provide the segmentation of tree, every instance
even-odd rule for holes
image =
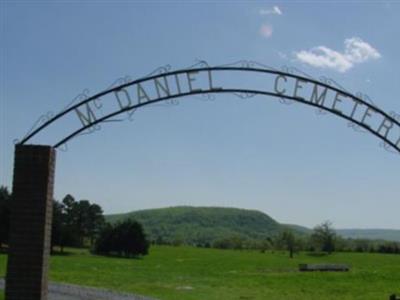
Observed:
[[[52,223],[51,240],[51,244],[52,252],[55,245],[59,245],[61,248],[61,252],[63,252],[64,242],[63,235],[63,231],[65,227],[65,224],[63,208],[63,204],[58,202],[55,200],[53,200],[53,218]]]
[[[333,228],[331,222],[327,221],[326,221],[321,224],[315,227],[311,236],[311,240],[314,245],[321,251],[328,252],[326,253],[330,254],[335,250],[336,237],[336,233]]]
[[[65,212],[67,215],[71,215],[72,214],[72,210],[75,203],[75,200],[73,196],[69,194],[68,194],[63,198],[62,202]],[[72,222],[72,219],[68,220],[68,221]]]
[[[10,205],[11,195],[8,190],[6,186],[1,186],[0,189],[0,249],[2,246],[2,244],[8,243],[9,232],[10,212],[10,208],[9,210]]]
[[[109,223],[107,223],[102,229],[99,235],[99,236],[95,242],[93,252],[98,254],[107,255],[112,253],[114,245],[113,244],[115,239],[114,236],[114,227]]]
[[[148,255],[149,243],[144,233],[142,225],[136,221],[128,219],[115,225],[106,224],[100,233],[95,243],[93,251],[95,253],[105,255],[115,255],[129,257],[135,257],[141,255]]]
[[[102,208],[96,204],[92,204],[87,200],[75,201],[74,197],[68,194],[66,195],[61,203],[55,201],[53,205],[53,222],[52,245],[58,245],[62,248],[65,246],[72,246],[83,247],[88,240],[92,246],[96,237],[104,225],[105,221]]]
[[[90,245],[92,246],[95,240],[95,239],[100,232],[102,227],[105,225],[105,220],[102,209],[99,205],[95,204],[91,204],[88,208],[85,224],[85,233],[87,237],[88,237],[90,241]]]
[[[94,241],[97,234],[98,234],[105,222],[102,209],[99,205],[95,204],[91,204],[88,200],[81,200],[74,203],[71,211],[73,223],[73,227],[78,238],[79,246],[84,246],[86,240],[90,242],[90,245],[92,245]]]
[[[84,240],[87,235],[88,237],[88,230],[87,225],[89,221],[89,216],[90,202],[87,200],[81,200],[79,201],[74,203],[73,207],[72,208],[72,212],[73,226],[78,239],[79,245],[80,247],[84,246]]]
[[[77,203],[72,195],[67,194],[62,201],[63,230],[62,231],[63,238],[62,238],[64,246],[82,246],[80,243],[81,239],[78,233],[77,226],[77,211],[78,211],[76,207]]]
[[[289,253],[289,257],[293,259],[294,252],[298,250],[298,242],[292,230],[288,229],[286,229],[280,233],[277,237],[275,241],[277,248],[284,249],[288,251]]]
[[[272,240],[269,236],[268,238],[262,239],[259,241],[256,247],[256,248],[260,250],[261,253],[265,253],[268,250],[272,248]]]

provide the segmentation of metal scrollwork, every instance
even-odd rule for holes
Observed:
[[[325,115],[329,114],[328,113],[328,112],[322,109],[319,108],[315,110],[315,114],[320,116]]]
[[[71,140],[75,139],[81,136],[84,136],[93,134],[95,132],[100,131],[102,127],[101,127],[100,123],[96,124],[95,124],[90,127],[89,127],[84,131],[76,135],[69,140]],[[63,152],[67,152],[69,148],[68,147],[67,143],[66,142],[61,144],[56,148],[59,149]]]
[[[257,94],[249,92],[234,92],[233,95],[237,96],[239,98],[243,99],[247,99],[255,97]]]
[[[65,143],[61,145],[58,149],[63,152],[67,152],[69,148],[68,149],[68,145],[69,144]]]
[[[394,148],[390,145],[387,143],[383,141],[379,143],[379,146],[388,152],[395,154],[400,155],[398,151],[394,150]]]
[[[283,98],[279,98],[279,102],[282,104],[289,105],[291,105],[295,103],[295,101],[288,99]]]
[[[149,77],[154,75],[158,75],[169,72],[171,69],[172,68],[170,64],[166,64],[168,65],[161,66],[157,68],[145,76],[145,77]]]
[[[394,111],[390,111],[389,114],[392,118],[400,122],[400,114]]]
[[[394,150],[392,146],[387,143],[383,141],[381,143],[380,141],[380,146],[387,151],[396,154],[400,154],[398,151]],[[394,111],[390,111],[389,113],[389,117],[390,116],[397,121],[399,121],[400,123],[400,114]]]
[[[277,69],[267,65],[260,63],[256,61],[242,60],[238,60],[240,61],[232,62],[234,63],[225,64],[217,66],[218,67],[230,67],[249,68],[254,68],[256,67],[267,70],[272,70],[277,71]]]
[[[203,60],[195,59],[196,63],[188,67],[188,69],[199,68],[206,68],[210,67],[210,66],[207,61]]]
[[[125,75],[127,76],[121,77],[119,78],[112,83],[107,89],[111,89],[118,86],[125,84],[126,84],[132,81],[132,79],[129,75]]]
[[[320,79],[321,82],[330,86],[339,88],[340,89],[346,92],[350,92],[348,90],[341,85],[336,81],[331,78],[329,78],[325,76],[321,76]]]
[[[100,131],[102,127],[101,127],[100,123],[93,125],[90,127],[89,127],[83,132],[77,135],[78,136],[87,135],[92,134],[97,131]]]
[[[194,96],[195,99],[198,99],[202,101],[214,101],[216,100],[216,96],[214,94],[208,93],[206,94],[202,94],[199,96]]]
[[[247,68],[251,67],[250,62],[251,61],[244,60],[240,60],[232,63],[220,65],[216,66],[218,67],[234,67]]]
[[[172,99],[174,98],[167,100],[166,99],[165,103],[170,106],[172,105],[173,106],[179,105],[180,103],[181,102],[177,99]]]
[[[367,133],[367,131],[357,124],[351,121],[350,120],[347,124],[347,126],[357,132],[362,133]]]
[[[33,132],[35,129],[44,124],[50,120],[54,117],[54,112],[50,111],[47,112],[47,113],[40,116],[29,130],[25,135],[23,138],[23,139]]]
[[[289,73],[289,67],[285,65],[281,67],[282,72],[287,73]]]
[[[315,80],[315,78],[307,73],[300,70],[295,67],[285,65],[281,67],[281,70],[286,73],[288,73],[294,75],[299,75],[305,77],[309,79]]]
[[[285,65],[281,67],[281,70],[286,73],[291,74],[296,76],[301,75],[299,76],[305,77],[309,79],[315,80],[315,78],[308,74],[294,67]],[[283,97],[279,98],[279,100],[280,104],[291,105],[295,103],[295,101],[293,100],[287,99]],[[321,110],[318,110],[317,113],[320,114],[325,114],[325,111]]]
[[[358,93],[357,91],[356,96],[369,104],[375,107],[376,107],[375,104],[370,98],[367,94],[359,92]],[[348,127],[352,129],[357,132],[362,133],[367,133],[367,130],[366,130],[357,124],[351,121],[348,122]]]
[[[134,109],[133,109],[129,112],[128,117],[127,119],[131,122],[135,121],[134,120],[134,115],[137,110],[136,108]]]
[[[178,99],[174,99],[173,98],[166,100],[161,103],[151,104],[150,108],[151,107],[163,107],[165,108],[172,107],[176,106],[180,104],[180,101]]]
[[[89,98],[89,89],[85,89],[80,93],[71,101],[64,107],[63,111],[67,110],[68,109],[75,103],[83,101]]]
[[[357,92],[356,94],[356,98],[357,97],[370,104],[375,107],[378,107],[375,104],[367,94],[361,92]]]
[[[264,64],[254,61],[250,61],[249,64],[250,62],[251,67],[258,67],[262,69],[268,70],[272,70],[277,71],[277,69],[268,65]]]

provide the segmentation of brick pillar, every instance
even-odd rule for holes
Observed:
[[[11,202],[10,229],[9,251],[6,280],[6,300],[47,300],[49,255],[50,250],[54,172],[55,168],[55,149],[49,146],[27,145],[16,145],[15,150],[13,186],[12,192],[13,198]]]

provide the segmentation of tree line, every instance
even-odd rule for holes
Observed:
[[[107,255],[114,255],[132,257],[139,255],[146,255],[148,252],[149,244],[141,224],[133,220],[127,220],[113,225],[106,222],[102,209],[99,205],[86,200],[81,200],[77,201],[72,195],[68,194],[63,198],[61,202],[53,200],[53,216],[51,236],[51,248],[53,253],[57,247],[62,253],[65,247],[83,247],[90,248],[93,253]],[[9,243],[10,206],[13,197],[6,187],[0,186],[0,248]]]
[[[230,249],[237,250],[258,250],[262,252],[268,251],[287,250],[291,258],[296,253],[302,251],[317,253],[348,252],[358,252],[387,253],[400,254],[400,242],[394,242],[381,240],[361,239],[344,238],[337,235],[331,223],[327,221],[314,227],[311,233],[300,233],[288,227],[282,230],[278,233],[255,238],[239,234],[230,234],[217,238],[211,242],[206,239],[202,240],[202,236],[193,231],[191,236],[196,236],[196,242],[189,242],[181,236],[177,235],[168,239],[162,237],[162,235],[154,235],[150,243],[158,245],[168,245],[175,246],[186,245],[205,248]]]
[[[58,248],[62,252],[65,247],[90,247],[94,253],[110,255],[131,256],[147,254],[150,243],[154,244],[178,246],[186,243],[181,238],[169,239],[163,239],[163,234],[149,242],[141,224],[133,220],[122,221],[113,225],[106,222],[102,208],[98,205],[86,200],[76,200],[73,196],[68,194],[60,201],[53,200],[53,212],[52,235],[51,239],[52,249]],[[273,250],[287,250],[291,258],[297,252],[302,251],[331,253],[335,251],[351,252],[400,253],[400,243],[379,240],[359,239],[346,239],[337,235],[331,223],[325,222],[314,228],[311,234],[305,234],[301,235],[288,228],[275,235],[262,238],[251,238],[241,235],[231,235],[222,237],[212,242],[197,242],[189,246],[220,248],[218,249],[253,249],[262,251]],[[10,206],[12,196],[6,187],[0,186],[0,246],[8,244]]]
[[[288,251],[290,258],[296,253],[302,251],[318,253],[325,253],[330,254],[333,252],[358,252],[383,253],[400,254],[400,243],[380,240],[360,239],[344,238],[336,234],[331,222],[327,221],[319,225],[315,226],[311,234],[305,234],[301,235],[294,233],[289,227],[278,234],[264,239],[251,239],[241,236],[233,236],[224,238],[216,241],[211,245],[203,245],[206,247],[212,247],[224,249],[250,249],[259,250],[262,252],[268,251],[283,250]]]

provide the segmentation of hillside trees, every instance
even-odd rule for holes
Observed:
[[[142,225],[136,221],[129,219],[116,224],[115,225],[107,224],[100,233],[98,238],[95,243],[93,251],[94,253],[104,255],[115,255],[127,257],[134,257],[148,254],[149,243],[144,233]]]
[[[239,236],[243,241],[244,247],[248,247],[249,241],[254,245],[253,241],[259,241],[272,236],[281,230],[281,225],[266,214],[256,211],[233,208],[207,207],[197,207],[181,206],[179,207],[173,207],[138,211],[126,214],[108,216],[108,220],[112,223],[127,218],[132,218],[143,224],[149,239],[152,243],[174,245],[181,243],[185,245],[198,246],[203,247],[215,244],[225,247],[221,244],[239,245],[225,240],[235,238]]]
[[[244,237],[237,235],[234,235],[222,238],[216,240],[212,245],[214,248],[223,249],[233,249],[238,250],[245,249],[248,243],[248,239],[245,239]]]

